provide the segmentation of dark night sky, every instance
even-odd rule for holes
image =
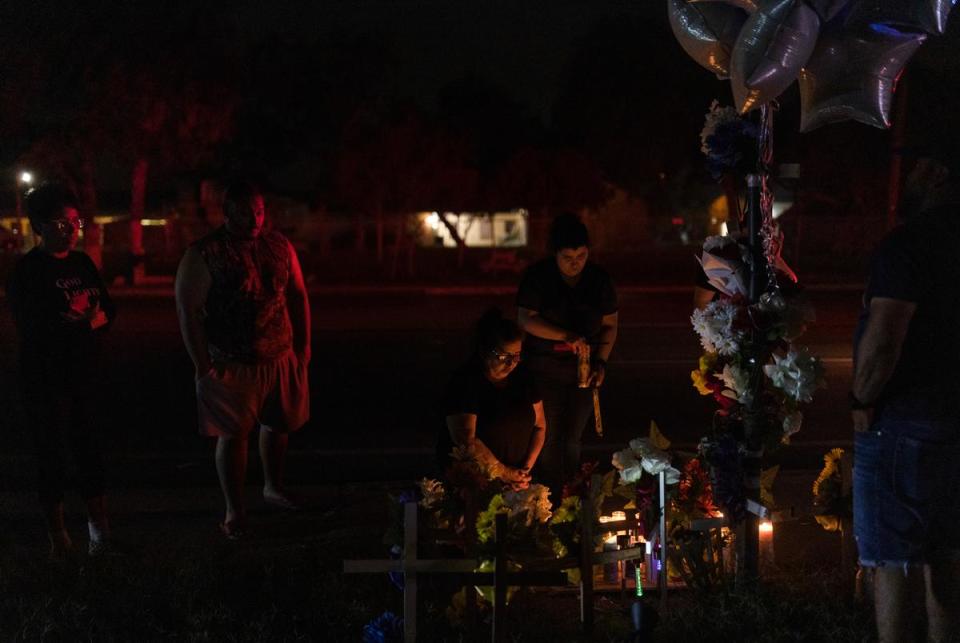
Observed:
[[[580,39],[605,20],[625,19],[650,23],[650,35],[669,44],[669,58],[680,58],[682,53],[669,36],[664,3],[652,0],[616,1],[553,0],[537,2],[454,0],[330,0],[318,2],[215,2],[174,4],[181,29],[214,30],[232,35],[235,42],[250,43],[277,35],[289,41],[307,42],[363,34],[385,38],[396,56],[397,82],[404,92],[427,104],[441,86],[470,72],[494,81],[540,115],[545,117],[558,89],[563,68]],[[5,3],[0,9],[0,33],[8,42],[12,39],[27,56],[31,50],[63,44],[85,27],[106,38],[119,31],[149,31],[169,27],[170,2],[84,2],[71,5],[43,0],[29,3]],[[218,4],[222,7],[212,25],[210,16],[203,18],[206,26],[196,27],[199,7],[209,14],[209,7]],[[72,46],[84,47],[82,40]]]
[[[0,2],[0,46],[9,56],[0,65],[26,63],[37,52],[54,50],[67,59],[96,42],[108,48],[116,40],[162,33],[181,38],[214,37],[237,49],[275,38],[297,43],[336,42],[355,36],[384,41],[394,73],[388,91],[431,108],[438,90],[470,73],[500,86],[546,124],[557,100],[570,87],[565,84],[572,65],[578,65],[579,83],[574,85],[574,99],[597,109],[620,100],[627,112],[646,102],[655,107],[633,128],[672,128],[688,133],[688,138],[650,141],[655,148],[683,146],[695,156],[701,115],[714,97],[729,103],[729,88],[689,59],[674,40],[667,21],[665,0],[543,0],[535,2],[495,0],[340,0],[334,1],[169,3],[165,2]],[[960,68],[960,20],[954,15],[947,36],[929,39],[911,63],[909,130],[922,139],[932,125],[945,132],[960,131],[955,106]],[[881,147],[884,134],[858,124],[834,125],[808,136],[797,137],[799,100],[795,84],[782,98],[780,149],[782,160],[791,160],[797,146],[813,147],[841,137],[855,148],[861,140],[873,141]],[[582,81],[606,74],[596,83]]]
[[[254,37],[273,31],[303,40],[345,33],[381,33],[393,38],[398,56],[399,83],[411,95],[427,99],[446,83],[470,72],[488,78],[507,89],[537,114],[546,115],[559,86],[561,73],[578,40],[599,22],[612,16],[625,15],[651,21],[651,30],[666,27],[663,3],[644,0],[629,2],[594,2],[567,0],[532,2],[445,0],[408,0],[394,1],[348,0],[339,2],[285,3],[282,11],[262,3],[242,3],[232,11],[247,35]]]
[[[87,2],[69,3],[41,0],[37,2],[0,3],[0,36],[28,56],[32,49],[64,44],[85,24],[108,39],[117,31],[157,30],[174,5],[184,28],[195,25],[199,7],[209,14],[211,6],[220,6],[215,30],[230,32],[245,43],[275,35],[303,42],[352,34],[378,34],[389,40],[397,59],[397,82],[403,91],[427,103],[441,86],[472,71],[506,88],[536,113],[545,116],[557,92],[564,67],[580,41],[601,23],[620,20],[650,27],[637,30],[641,40],[648,35],[649,42],[636,42],[638,49],[649,49],[649,65],[659,67],[665,77],[694,65],[672,40],[666,18],[666,3],[660,0],[542,0],[533,2],[498,0],[333,0],[317,1],[168,3],[164,2]],[[915,58],[912,65],[960,71],[960,21],[953,17],[947,37],[932,38]],[[713,84],[709,73],[701,73],[703,83]],[[665,82],[663,87],[650,87],[651,93],[670,86]],[[72,47],[84,47],[80,40]]]

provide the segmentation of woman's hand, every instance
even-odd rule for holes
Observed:
[[[570,349],[573,352],[578,356],[585,352],[589,354],[590,347],[585,338],[570,332],[564,340],[566,344]]]
[[[606,369],[606,362],[599,360],[593,364],[591,376],[591,386],[600,387],[605,379]]]
[[[510,485],[513,490],[520,490],[529,487],[531,480],[531,476],[527,470],[504,466],[503,471],[499,477],[506,483]]]

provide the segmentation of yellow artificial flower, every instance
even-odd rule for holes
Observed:
[[[713,369],[716,364],[718,356],[716,352],[706,352],[699,359],[699,370],[704,373]]]
[[[708,375],[703,371],[699,370],[691,371],[691,378],[694,388],[698,391],[700,395],[707,396],[712,394],[712,392],[706,385]]]
[[[839,448],[834,448],[824,455],[824,460],[825,466],[816,480],[813,485],[813,492],[816,497],[819,494],[819,490],[821,485],[828,480],[839,474],[839,464],[845,450]]]

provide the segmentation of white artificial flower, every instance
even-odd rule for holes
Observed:
[[[615,452],[612,457],[612,465],[619,470],[622,470],[637,465],[639,463],[632,449],[626,449]]]
[[[654,453],[644,457],[641,461],[642,468],[650,474],[655,476],[662,472],[666,472],[666,484],[675,484],[679,481],[680,475],[680,471],[670,465],[670,461],[668,456],[662,452]]]
[[[722,293],[730,297],[740,294],[746,296],[748,291],[747,286],[748,277],[746,271],[749,250],[729,236],[711,236],[706,239],[703,245],[703,251],[697,259],[709,283]],[[729,258],[723,250],[732,245],[737,247],[739,258]]]
[[[803,419],[803,415],[801,411],[796,411],[784,417],[783,424],[783,432],[782,441],[785,443],[789,443],[790,437],[800,431]]]
[[[635,438],[629,441],[630,450],[632,451],[636,458],[639,458],[654,448],[650,443],[649,438]]]
[[[503,494],[504,504],[511,516],[526,512],[525,525],[530,526],[535,521],[541,523],[548,521],[552,514],[552,507],[549,497],[550,491],[546,486],[539,484],[534,484],[525,489],[514,491],[508,491]]]
[[[434,479],[423,478],[418,483],[423,497],[419,504],[424,508],[428,508],[442,500],[444,496],[445,492],[442,482]]]
[[[694,311],[691,317],[691,322],[695,331],[698,335],[704,349],[708,352],[715,352],[725,356],[732,356],[739,352],[741,343],[744,338],[743,332],[732,328],[738,313],[738,308],[731,300],[722,299],[710,303],[702,309]]]
[[[645,472],[655,476],[662,471],[666,472],[667,484],[674,484],[679,481],[680,472],[670,465],[671,458],[668,452],[653,447],[648,438],[635,438],[629,442],[629,449],[614,453],[614,464],[620,471],[620,477],[621,483],[625,484],[637,482]]]
[[[638,463],[635,465],[624,469],[620,471],[620,479],[622,484],[636,483],[641,477],[644,470],[642,466]]]
[[[750,389],[749,372],[745,369],[733,364],[728,364],[724,366],[722,373],[714,376],[722,381],[727,390],[723,390],[722,394],[744,405],[749,405],[753,399],[753,395]]]
[[[819,360],[808,353],[807,349],[797,350],[792,349],[784,356],[773,354],[774,363],[764,365],[764,372],[775,387],[780,389],[791,398],[800,402],[810,402],[814,391],[818,385],[822,370]]]

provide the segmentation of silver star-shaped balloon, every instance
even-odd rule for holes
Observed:
[[[721,78],[729,77],[730,56],[735,42],[748,16],[743,10],[731,5],[719,3],[690,3],[685,0],[668,0],[668,14],[672,30],[679,43],[689,56],[701,65]]]
[[[820,26],[820,19],[812,8],[799,0],[761,0],[756,12],[750,16],[741,31],[731,56],[730,74],[735,106],[742,114],[776,98],[793,82],[813,51]]]
[[[952,0],[860,0],[854,4],[846,22],[847,26],[877,24],[885,24],[902,30],[921,31],[931,34],[943,34],[946,28],[948,18],[954,3]]]
[[[853,120],[880,128],[889,128],[891,107],[897,80],[907,62],[927,37],[923,34],[904,32],[876,25],[872,27],[836,28],[822,33],[812,56],[800,74],[799,81],[801,96],[801,132],[807,132],[829,123]]]

